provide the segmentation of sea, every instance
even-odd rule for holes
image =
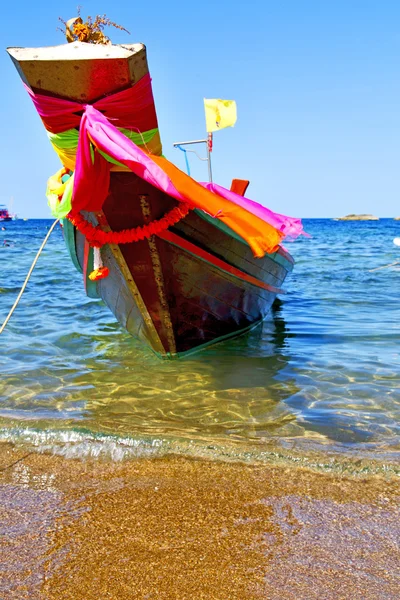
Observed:
[[[70,457],[102,457],[117,461],[128,457],[178,455],[257,462],[281,456],[294,461],[315,451],[331,457],[360,457],[363,461],[394,465],[400,456],[400,249],[392,241],[400,235],[400,221],[389,220],[349,222],[330,219],[304,219],[304,227],[311,237],[303,237],[285,246],[295,259],[294,271],[285,281],[286,294],[281,296],[262,325],[241,337],[223,342],[182,360],[162,361],[125,331],[101,301],[86,298],[81,275],[75,270],[65,248],[61,228],[57,225],[40,257],[24,293],[0,339],[0,440]],[[18,294],[34,258],[53,221],[29,219],[4,223],[0,229],[0,326]]]

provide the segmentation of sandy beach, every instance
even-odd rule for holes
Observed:
[[[395,477],[354,475],[350,476],[319,472],[299,466],[253,465],[172,457],[130,460],[120,462],[68,459],[56,455],[35,453],[3,443],[0,448],[0,497],[2,534],[0,595],[2,599],[175,599],[318,599],[398,599],[400,555],[398,541],[400,535],[399,484]]]

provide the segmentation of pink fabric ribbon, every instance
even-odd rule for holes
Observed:
[[[303,227],[300,219],[283,215],[276,213],[256,202],[250,199],[241,196],[217,184],[209,182],[202,182],[201,185],[218,195],[243,208],[267,222],[276,229],[284,234],[287,240],[294,239],[300,235],[311,236],[303,231]]]
[[[73,208],[78,211],[82,210],[93,211],[100,210],[108,193],[111,164],[96,150],[100,150],[124,165],[135,174],[155,187],[178,200],[187,202],[188,200],[179,193],[168,176],[149,156],[123,134],[102,114],[93,105],[86,105],[80,123],[79,138],[74,179],[73,198]],[[94,160],[92,160],[91,149],[91,140],[95,146],[94,151]]]

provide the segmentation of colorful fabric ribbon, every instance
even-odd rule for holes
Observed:
[[[53,148],[58,155],[63,165],[71,170],[75,170],[76,156],[79,138],[79,132],[76,128],[55,134],[48,132],[48,136]],[[144,146],[148,153],[160,155],[162,150],[159,133],[157,128],[142,133],[138,133],[124,128],[118,128],[121,132],[135,144],[139,146]],[[111,169],[112,171],[121,170],[126,170],[126,168],[110,157],[108,157],[109,161],[114,165]]]
[[[29,93],[49,133],[50,138],[65,166],[74,170],[74,176],[65,187],[62,198],[63,211],[72,205],[73,212],[85,211],[100,211],[108,193],[110,181],[110,169],[125,168],[168,195],[195,208],[200,209],[224,222],[250,245],[256,257],[275,251],[286,234],[296,238],[302,231],[300,220],[278,215],[256,203],[214,184],[199,184],[163,157],[143,151],[136,143],[141,140],[159,140],[156,117],[151,89],[150,76],[146,75],[131,88],[106,97],[92,104],[84,104],[34,93],[28,88]],[[53,184],[48,187],[53,201],[56,194]],[[75,127],[79,127],[79,133],[75,132]],[[60,205],[56,211],[60,215]]]
[[[99,211],[108,193],[110,173],[110,163],[101,155],[100,151],[115,159],[141,178],[168,195],[180,201],[187,202],[195,208],[199,208],[222,220],[248,242],[256,256],[262,256],[267,252],[274,252],[284,235],[255,215],[206,189],[163,157],[157,156],[151,157],[130,141],[93,106],[87,105],[81,119],[73,193],[73,211]],[[94,147],[93,158],[90,148]]]
[[[307,237],[311,237],[303,229],[301,219],[290,217],[276,213],[254,201],[233,192],[217,184],[203,181],[202,185],[214,193],[247,210],[269,223],[279,231],[283,233],[286,239],[290,240],[294,240],[301,234]]]

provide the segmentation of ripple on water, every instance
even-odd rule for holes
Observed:
[[[272,440],[301,447],[320,446],[345,452],[395,453],[399,450],[400,360],[400,278],[392,269],[369,272],[374,268],[395,261],[399,251],[388,243],[399,233],[399,224],[388,219],[372,224],[343,223],[326,220],[312,220],[305,223],[313,239],[295,241],[289,248],[296,260],[295,270],[285,285],[289,292],[261,327],[235,340],[230,340],[183,361],[161,362],[121,329],[102,303],[85,298],[80,274],[64,267],[68,259],[60,231],[56,230],[8,327],[0,338],[2,373],[0,384],[0,424],[7,436],[24,436],[22,422],[34,431],[67,436],[81,427],[100,444],[111,438],[154,441],[168,446],[182,440],[189,444],[257,444],[258,453]],[[47,230],[47,221],[16,222],[6,231],[14,245],[0,253],[0,269],[8,277],[0,286],[0,312],[5,316]]]

